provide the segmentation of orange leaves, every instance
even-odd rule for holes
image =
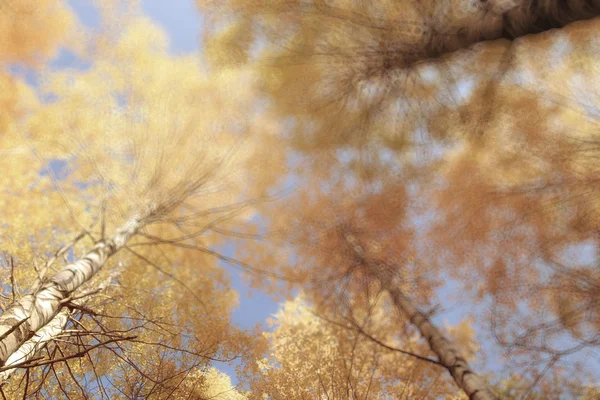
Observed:
[[[108,208],[134,209],[156,205],[171,210],[185,191],[196,191],[210,182],[220,185],[220,190],[202,197],[202,206],[236,202],[243,191],[247,197],[262,194],[273,177],[263,178],[249,167],[259,155],[271,162],[280,161],[280,153],[264,150],[262,141],[244,118],[254,113],[253,73],[249,71],[216,71],[213,75],[204,71],[193,56],[171,56],[168,52],[166,34],[147,18],[127,16],[116,31],[101,32],[90,40],[90,68],[84,71],[62,70],[48,72],[42,90],[53,95],[54,101],[41,107],[27,121],[28,132],[36,141],[36,147],[46,158],[66,158],[73,173],[61,181],[65,188],[77,186],[76,194],[67,193],[67,198],[76,203],[100,197],[109,187]],[[251,187],[245,187],[251,178],[255,184]]]
[[[470,318],[462,321],[457,326],[451,326],[447,328],[453,341],[460,350],[462,355],[470,362],[475,361],[477,352],[480,350],[480,346],[475,339],[476,335],[476,332],[473,326],[473,320]]]
[[[65,1],[59,0],[5,0],[0,7],[0,62],[23,62],[35,65],[53,56],[64,38],[74,27],[75,18]],[[44,34],[39,34],[40,25],[44,26]]]
[[[22,1],[5,0],[0,6],[0,136],[15,129],[14,124],[20,120],[30,108],[37,105],[37,97],[24,81],[10,74],[7,70],[9,66],[21,63],[26,64],[30,67],[40,67],[46,61],[54,56],[60,46],[65,44],[65,40],[74,27],[74,17],[68,7],[62,0]],[[45,26],[45,34],[39,34],[40,25]],[[0,147],[4,149],[13,147],[0,142]]]
[[[0,208],[9,210],[1,226],[3,236],[11,235],[10,249],[27,262],[35,258],[28,245],[45,254],[73,226],[86,225],[100,213],[109,230],[128,214],[149,208],[157,210],[152,223],[130,245],[139,254],[122,255],[124,285],[110,294],[117,300],[93,303],[104,311],[129,318],[106,321],[114,329],[127,330],[140,312],[161,328],[139,334],[143,339],[187,347],[213,356],[259,353],[268,345],[231,327],[229,317],[238,300],[210,247],[237,241],[242,267],[270,273],[261,287],[277,292],[276,276],[303,285],[307,298],[335,317],[365,317],[378,319],[371,330],[390,341],[422,348],[410,338],[398,340],[406,325],[381,300],[381,285],[369,278],[369,261],[386,265],[391,279],[420,307],[435,301],[433,290],[448,273],[461,279],[461,289],[480,288],[474,301],[494,301],[504,328],[526,307],[532,319],[516,321],[519,329],[547,310],[577,340],[597,323],[596,277],[570,267],[564,278],[556,261],[569,245],[592,237],[600,228],[598,138],[594,109],[598,96],[588,89],[597,83],[595,21],[537,37],[467,46],[484,39],[529,32],[531,25],[531,2],[430,1],[197,0],[209,20],[204,52],[209,68],[192,56],[169,55],[168,35],[141,14],[140,2],[99,1],[103,21],[98,35],[85,37],[89,68],[84,71],[46,71],[41,90],[53,99],[41,105],[19,80],[0,74],[0,143],[14,142],[13,165],[0,178],[7,191],[0,199]],[[351,385],[373,386],[389,396],[446,396],[446,389],[428,392],[411,381],[434,382],[437,374],[378,348],[352,330],[332,328],[297,306],[278,314],[279,324],[269,338],[276,344],[257,369],[271,381],[259,385],[287,398],[312,397],[323,382],[341,398]],[[33,2],[8,0],[0,20],[0,61],[29,63],[51,57],[71,29],[73,16],[61,2]],[[177,373],[178,363],[192,363],[192,356],[160,350],[145,358],[146,343],[137,343],[128,349],[149,372]],[[259,196],[283,181],[300,188],[276,205],[228,205]],[[456,328],[454,336],[470,356],[477,350],[470,321]],[[214,370],[194,381],[200,386],[210,379],[229,391],[231,382]],[[53,179],[58,159],[69,173]],[[257,214],[263,212],[250,229],[238,229]],[[252,240],[256,238],[283,248],[268,249]],[[108,373],[109,357],[102,358],[103,373]],[[49,32],[37,34],[40,20]],[[121,375],[123,385],[138,384]],[[349,358],[358,368],[347,372]],[[7,19],[11,11],[22,18]]]
[[[503,41],[466,50],[471,44],[507,35],[505,23],[522,35],[536,29],[534,17],[556,17],[554,8],[565,8],[552,1],[537,6],[506,1],[477,3],[469,0],[438,2],[387,1],[374,3],[370,1],[274,1],[267,5],[255,0],[232,0],[224,2],[198,1],[212,17],[216,28],[207,33],[206,44],[218,63],[242,63],[245,58],[248,64],[260,69],[263,92],[275,102],[271,107],[277,117],[286,118],[292,116],[297,120],[290,133],[297,147],[306,150],[336,147],[342,144],[360,147],[377,137],[396,150],[410,149],[415,131],[435,117],[446,105],[453,113],[453,102],[461,102],[461,89],[446,90],[467,77],[482,87],[499,76],[497,72],[512,55],[505,57],[509,42]],[[586,10],[573,5],[572,19],[586,18]],[[437,136],[446,138],[446,133],[432,132]],[[518,46],[532,52],[531,46]],[[544,45],[540,44],[538,51],[544,51]],[[539,14],[532,17],[532,8]],[[574,29],[571,35],[579,37]]]
[[[376,283],[371,281],[368,271],[369,266],[359,259],[347,239],[347,234],[352,234],[365,249],[367,259],[390,263],[405,280],[407,290],[415,278],[411,261],[414,249],[413,232],[407,219],[407,197],[403,185],[387,184],[382,192],[344,188],[344,183],[332,184],[326,191],[315,190],[298,191],[287,201],[274,207],[270,214],[277,216],[270,228],[279,234],[278,247],[283,245],[292,251],[288,258],[272,263],[288,279],[307,290],[307,295],[325,309],[344,307],[342,298],[353,299],[353,307],[366,307],[379,290]],[[293,213],[287,213],[280,207],[297,210]],[[267,259],[272,252],[261,250]],[[280,252],[277,246],[270,251]],[[260,261],[258,265],[269,265]]]
[[[253,27],[249,20],[241,20],[221,30],[218,34],[212,35],[206,40],[205,47],[206,56],[211,65],[218,69],[238,66],[248,62],[250,49],[253,38]]]

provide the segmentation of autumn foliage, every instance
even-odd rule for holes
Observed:
[[[598,349],[600,345],[599,201],[598,56],[598,1],[537,1],[195,0],[203,28],[199,53],[174,54],[169,33],[144,12],[144,1],[101,0],[89,5],[99,23],[87,27],[66,0],[0,1],[0,216],[0,393],[4,398],[261,399],[592,399],[598,397]],[[253,328],[241,328],[234,315],[243,297],[231,281],[236,268],[248,285],[280,302],[279,311]]]

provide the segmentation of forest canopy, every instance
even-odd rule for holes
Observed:
[[[597,0],[380,1],[362,0],[95,0],[3,0],[0,4],[0,271],[0,396],[4,399],[196,399],[201,400],[356,399],[594,399],[600,397],[600,205],[596,185],[600,177],[600,76],[598,39],[600,6]]]

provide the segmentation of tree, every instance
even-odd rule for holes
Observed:
[[[196,389],[184,382],[192,374],[198,381],[208,371],[211,361],[228,361],[247,354],[253,334],[233,328],[229,318],[237,300],[226,275],[216,264],[225,257],[212,250],[236,225],[245,223],[252,213],[250,199],[258,199],[264,192],[266,181],[246,167],[252,157],[275,160],[277,153],[262,151],[236,116],[253,108],[249,73],[232,71],[208,75],[191,56],[169,56],[165,34],[145,18],[134,4],[124,10],[108,1],[100,3],[104,25],[97,35],[81,36],[75,50],[90,66],[80,71],[43,69],[40,87],[22,90],[34,99],[23,113],[13,113],[0,138],[11,168],[2,174],[3,246],[8,261],[3,266],[3,287],[12,287],[12,296],[6,298],[0,318],[0,361],[4,371],[23,368],[3,389],[5,396],[107,398],[123,395],[159,398]],[[51,53],[45,42],[36,47],[42,54]],[[63,12],[70,18],[64,3],[51,3]],[[39,23],[38,15],[26,28],[27,33]],[[51,12],[44,5],[39,12]]]
[[[582,253],[597,243],[595,180],[597,85],[595,60],[598,52],[593,39],[598,26],[597,13],[596,2],[502,2],[488,2],[469,9],[470,2],[419,2],[424,12],[411,12],[414,1],[402,9],[397,2],[354,2],[283,1],[256,8],[256,2],[241,0],[209,5],[218,7],[207,42],[215,68],[224,64],[247,65],[261,71],[263,96],[270,101],[271,117],[287,124],[282,134],[298,167],[292,173],[302,184],[303,196],[296,207],[314,212],[349,187],[375,191],[384,205],[400,185],[416,193],[407,202],[428,232],[414,237],[417,265],[426,270],[458,278],[474,310],[490,305],[493,315],[476,319],[506,350],[508,368],[516,370],[530,386],[525,394],[576,375],[567,370],[594,372],[591,366],[578,367],[582,352],[597,349],[597,261],[565,260],[565,251]],[[340,258],[325,262],[310,246],[304,263],[315,267],[312,272],[298,271],[323,282],[326,289],[345,284],[345,269],[336,270]],[[297,230],[312,230],[299,242],[320,246],[322,219],[344,214],[337,210],[297,225]],[[382,206],[372,206],[389,212],[374,220],[392,232],[402,212]],[[380,229],[372,227],[368,232],[378,247]],[[390,285],[393,279],[378,279]],[[324,273],[325,266],[335,272]]]
[[[293,216],[282,217],[277,222],[277,229],[295,249],[294,264],[287,266],[284,260],[280,267],[288,278],[310,291],[311,298],[317,306],[332,312],[348,309],[352,315],[362,309],[370,309],[382,292],[389,296],[391,309],[396,311],[399,317],[393,318],[394,312],[388,311],[389,324],[382,330],[396,337],[416,335],[424,340],[426,346],[434,355],[433,361],[446,370],[457,385],[470,398],[496,398],[485,382],[471,367],[460,347],[451,341],[430,319],[427,312],[420,310],[433,306],[434,298],[433,290],[440,284],[432,276],[436,271],[412,262],[419,252],[414,242],[418,236],[408,217],[410,204],[410,198],[403,185],[392,186],[384,184],[386,190],[380,193],[363,189],[344,189],[343,180],[325,194],[316,189],[317,193],[311,192],[304,196],[299,196],[293,208],[299,211]],[[401,375],[402,362],[395,365]]]
[[[321,315],[312,310],[301,296],[285,303],[270,323],[275,326],[273,332],[264,334],[268,344],[264,358],[250,365],[248,369],[252,398],[263,398],[264,394],[274,399],[328,398],[333,399],[380,399],[387,398],[410,399],[451,396],[454,390],[450,382],[443,378],[442,369],[434,360],[419,356],[415,357],[415,353],[425,354],[426,350],[416,337],[407,338],[407,342],[397,336],[388,311],[390,300],[383,294],[371,305],[371,309],[359,311],[352,319],[344,319],[342,315]],[[470,355],[474,350],[472,339],[473,331],[466,324],[454,328],[461,343]],[[408,347],[413,352],[401,350]]]
[[[268,98],[275,99],[272,110],[279,118],[290,118],[294,123],[289,129],[299,148],[323,149],[327,146],[365,146],[365,141],[377,140],[395,151],[419,142],[423,124],[440,112],[459,106],[472,89],[479,87],[486,98],[484,104],[492,109],[494,85],[511,67],[514,55],[513,41],[518,45],[525,34],[544,31],[599,14],[595,2],[525,1],[502,1],[472,2],[468,0],[442,2],[384,1],[275,1],[265,5],[253,0],[236,0],[224,1],[198,0],[199,4],[216,9],[212,30],[206,40],[208,55],[214,58],[215,65],[248,63],[257,65],[263,76],[263,89]],[[461,114],[461,118],[481,122],[483,115]],[[447,130],[430,134],[445,137],[452,132]]]
[[[0,315],[0,372],[7,380],[0,391],[6,398],[239,398],[323,396],[443,396],[457,398],[595,396],[594,372],[581,353],[598,351],[597,202],[596,195],[597,109],[597,1],[367,1],[277,0],[264,4],[255,0],[197,1],[210,7],[203,64],[194,56],[170,56],[166,35],[143,16],[139,2],[99,1],[100,28],[84,30],[63,1],[7,2],[0,17],[1,48],[0,149],[8,167],[0,176],[2,263]],[[279,325],[263,340],[230,322],[237,298],[218,262],[226,262],[250,272],[261,289],[290,297],[290,289],[301,289],[313,313],[296,304],[279,314]],[[247,387],[237,388],[213,364],[242,358]],[[466,301],[457,329],[444,331],[441,312],[455,307],[452,297]],[[62,69],[47,63],[60,48],[78,60],[80,69]],[[297,188],[283,203],[269,203],[267,193],[291,182]],[[23,64],[38,70],[36,84],[23,77]],[[236,243],[236,258],[217,250]],[[485,362],[485,355],[503,361],[502,367]]]

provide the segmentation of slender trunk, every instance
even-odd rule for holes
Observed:
[[[68,307],[63,307],[53,319],[41,328],[28,340],[9,356],[3,367],[8,367],[18,364],[22,364],[36,357],[40,351],[50,342],[63,333],[68,321],[71,311]],[[111,273],[109,277],[97,285],[93,294],[103,292],[115,277],[119,271],[117,269],[117,273]],[[0,385],[7,381],[17,368],[0,371]],[[71,302],[79,306],[85,305],[94,295],[90,295]]]
[[[420,311],[402,291],[393,270],[387,265],[380,262],[367,260],[364,250],[353,235],[346,233],[345,238],[352,247],[359,260],[367,267],[372,278],[377,280],[389,294],[396,308],[408,317],[411,323],[417,328],[421,335],[428,343],[432,351],[436,354],[441,365],[447,369],[456,383],[471,400],[494,400],[498,399],[488,387],[484,380],[470,368],[468,363],[454,344],[440,332],[434,324],[430,322],[426,315]]]
[[[97,243],[92,250],[79,260],[63,268],[37,290],[12,303],[0,317],[0,366],[6,366],[9,359],[19,348],[59,314],[63,306],[62,301],[68,298],[79,288],[96,274],[110,257],[116,253],[142,225],[142,218],[134,217],[126,223],[110,238]]]
[[[70,310],[65,307],[47,324],[40,329],[28,340],[9,356],[3,367],[9,367],[16,364],[21,364],[33,359],[46,344],[60,335],[63,331],[67,324]],[[6,382],[11,375],[17,370],[15,369],[8,369],[0,372],[0,384]]]
[[[477,400],[489,400],[498,398],[491,391],[483,379],[473,371],[466,360],[460,353],[456,346],[438,330],[434,324],[421,312],[415,306],[409,298],[405,296],[403,292],[392,284],[385,276],[381,276],[380,268],[374,268],[373,276],[379,281],[383,288],[387,290],[395,306],[405,314],[419,331],[421,335],[428,343],[431,349],[437,356],[440,363],[447,369],[454,379],[456,383],[465,393],[470,399]]]

